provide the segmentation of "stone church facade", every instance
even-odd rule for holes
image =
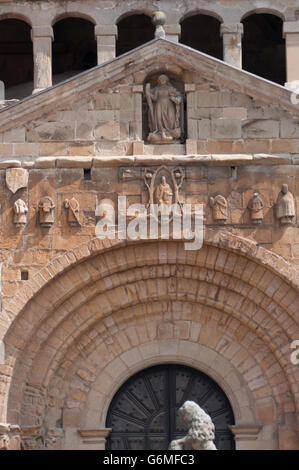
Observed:
[[[13,18],[31,22],[33,47],[33,95],[19,98],[10,94],[0,109],[0,269],[1,285],[0,344],[0,449],[166,449],[168,441],[184,432],[173,411],[186,399],[196,399],[210,414],[216,426],[216,445],[224,449],[299,449],[299,365],[291,357],[294,343],[299,340],[298,316],[299,312],[299,107],[297,103],[299,31],[299,2],[263,2],[270,5],[259,12],[257,2],[215,2],[210,12],[193,1],[167,2],[130,2],[130,12],[126,2],[91,0],[46,4],[0,1],[0,24]],[[184,239],[147,237],[147,239],[97,238],[98,204],[109,199],[116,211],[116,231],[119,223],[118,196],[126,196],[128,204],[146,204],[158,200],[203,205],[204,237],[202,249],[186,251]],[[243,20],[249,12],[276,15],[283,20],[286,54],[286,86],[241,69]],[[70,17],[94,19],[98,65],[52,86],[51,53],[54,19]],[[224,60],[179,42],[181,19],[193,11],[220,19]],[[117,21],[129,12],[154,16],[154,39],[116,56]],[[164,194],[157,187],[164,184],[169,188]]]

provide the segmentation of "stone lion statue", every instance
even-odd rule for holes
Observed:
[[[209,415],[198,405],[192,401],[186,401],[178,411],[179,417],[190,427],[186,436],[180,439],[171,441],[169,446],[169,450],[183,450],[187,449],[194,450],[217,450],[214,443],[215,431],[215,427]]]

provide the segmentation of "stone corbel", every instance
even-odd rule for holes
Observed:
[[[81,429],[77,431],[81,439],[82,448],[89,450],[105,450],[105,446],[107,438],[112,430],[111,428],[104,428],[100,429]]]

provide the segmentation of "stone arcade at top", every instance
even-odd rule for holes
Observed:
[[[187,400],[194,400],[208,412],[216,426],[216,448],[257,449],[298,449],[299,399],[299,366],[290,360],[292,342],[299,339],[298,317],[299,255],[298,219],[299,215],[299,109],[291,88],[296,89],[297,73],[298,21],[294,2],[264,2],[263,11],[258,11],[258,2],[214,2],[210,12],[199,1],[164,2],[130,2],[132,10],[127,12],[125,2],[52,2],[0,3],[0,26],[0,70],[10,71],[10,57],[16,54],[15,77],[4,75],[7,96],[0,113],[0,169],[1,187],[0,262],[1,284],[0,344],[0,448],[49,449],[165,449],[170,441],[184,436],[185,430],[175,411]],[[203,204],[205,221],[204,246],[198,251],[184,250],[184,240],[99,240],[95,235],[98,202],[110,200],[116,209],[118,196],[127,196],[128,203],[171,202]],[[287,68],[280,67],[272,77],[241,69],[241,39],[243,27],[243,62],[250,71],[275,55],[287,58]],[[221,27],[218,39],[212,43],[194,33],[201,15],[210,16]],[[272,32],[271,41],[261,47],[261,60],[252,61],[257,45],[246,43],[253,34],[249,27]],[[94,23],[95,40],[83,26],[80,45],[74,43],[72,20]],[[139,34],[128,34],[133,23],[130,14],[142,15]],[[18,41],[10,36],[12,21],[17,21],[24,38]],[[51,50],[54,68],[67,79],[52,86]],[[158,7],[165,12],[166,23],[156,12],[154,26],[146,21]],[[32,29],[32,41],[27,34],[24,22]],[[209,44],[209,49],[200,52],[198,44]]]

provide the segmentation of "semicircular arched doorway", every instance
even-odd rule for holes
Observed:
[[[171,440],[183,437],[187,430],[186,425],[177,417],[177,410],[187,400],[192,400],[199,404],[211,417],[215,425],[216,430],[215,443],[218,450],[230,450],[235,448],[233,436],[228,426],[234,424],[234,415],[230,404],[225,394],[215,381],[205,374],[195,369],[186,366],[171,364],[166,364],[148,368],[134,375],[118,390],[111,403],[107,414],[106,427],[113,428],[107,441],[107,449],[116,450],[166,450]]]

